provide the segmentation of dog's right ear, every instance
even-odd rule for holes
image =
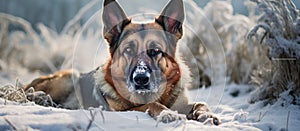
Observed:
[[[182,29],[182,25],[184,20],[184,8],[183,1],[181,0],[170,0],[170,1],[163,10],[158,18],[156,18],[156,22],[163,26],[163,27],[165,30],[166,31],[173,34],[179,39],[182,37],[183,33]]]
[[[104,37],[109,43],[110,48],[114,48],[115,45],[116,47],[116,41],[119,37],[123,29],[126,25],[130,23],[130,19],[128,19],[125,13],[118,3],[114,0],[104,0],[103,14],[102,17],[104,27],[103,28],[103,33]]]

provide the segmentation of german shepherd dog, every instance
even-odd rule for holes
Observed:
[[[104,25],[103,34],[109,46],[110,58],[105,65],[87,74],[81,74],[73,70],[66,70],[58,72],[49,76],[40,77],[25,87],[27,89],[32,87],[36,90],[40,90],[45,92],[50,95],[55,102],[69,108],[76,108],[79,106],[73,106],[81,104],[86,108],[92,106],[107,105],[106,110],[125,111],[132,110],[146,112],[155,119],[159,117],[162,122],[170,122],[179,117],[171,113],[176,111],[181,114],[185,114],[186,118],[203,122],[209,118],[213,124],[218,125],[221,123],[220,119],[211,113],[206,104],[200,103],[189,104],[185,92],[187,86],[190,86],[192,79],[189,74],[189,70],[180,59],[176,57],[176,49],[178,40],[182,38],[183,32],[182,25],[184,18],[184,10],[182,0],[171,0],[166,6],[161,13],[153,22],[137,23],[128,18],[123,10],[115,0],[105,0],[102,19]],[[76,100],[79,93],[80,97],[79,101]],[[77,94],[75,89],[80,89]]]

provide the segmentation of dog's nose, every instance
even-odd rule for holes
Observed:
[[[133,79],[134,83],[138,86],[144,86],[149,84],[150,80],[150,73],[148,72],[144,72],[146,73],[134,73],[133,75]]]

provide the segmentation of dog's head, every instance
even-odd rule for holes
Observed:
[[[111,58],[105,68],[105,80],[116,89],[117,93],[132,102],[145,104],[159,99],[162,94],[171,90],[180,78],[180,71],[179,66],[176,62],[175,55],[177,41],[182,37],[182,24],[184,17],[183,0],[171,0],[166,6],[158,17],[153,22],[143,23],[133,23],[130,18],[127,17],[125,13],[117,2],[113,0],[104,0],[103,20],[104,26],[103,33],[105,38],[109,44],[109,51],[111,55]]]

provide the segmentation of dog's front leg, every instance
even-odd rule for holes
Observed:
[[[160,103],[156,102],[154,102],[152,103],[147,104],[137,107],[135,107],[129,110],[131,110],[145,112],[146,112],[153,118],[158,121],[165,123],[168,123],[177,120],[185,119],[187,117],[184,115],[179,114],[175,111],[173,111],[169,109],[165,106]]]

